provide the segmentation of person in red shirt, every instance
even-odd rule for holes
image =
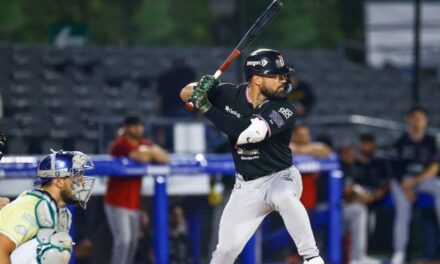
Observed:
[[[292,135],[291,142],[289,146],[291,149],[293,154],[300,155],[310,155],[316,158],[325,158],[329,157],[332,153],[331,148],[325,144],[320,142],[316,142],[312,141],[312,137],[308,126],[304,124],[298,124],[294,129]],[[301,197],[301,201],[307,210],[311,210],[314,209],[318,201],[317,200],[318,194],[317,185],[318,173],[309,173],[302,173],[303,187],[303,193]]]
[[[142,177],[132,177],[110,176],[108,182],[107,191],[104,198],[105,206],[105,211],[113,238],[112,258],[111,264],[130,264],[134,263],[134,259],[137,248],[138,235],[140,230],[141,189]],[[136,116],[130,116],[125,118],[121,135],[112,142],[110,154],[115,157],[126,157],[141,163],[168,163],[169,159],[166,151],[157,145],[148,140],[143,138],[144,131],[144,127],[140,118]]]

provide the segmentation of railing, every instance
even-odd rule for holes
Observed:
[[[305,124],[315,127],[320,127],[324,126],[328,127],[343,126],[360,126],[383,129],[384,135],[388,132],[398,133],[406,131],[407,127],[406,123],[384,119],[359,115],[331,115],[327,116],[314,116],[308,117],[302,120]],[[114,134],[108,135],[107,136],[106,131],[116,131],[118,126],[122,123],[122,117],[116,117],[110,118],[95,118],[98,125],[99,135],[99,140],[98,144],[99,153],[107,153],[109,142],[114,139]],[[143,120],[147,131],[153,135],[155,126],[162,127],[171,127],[177,123],[193,122],[209,124],[209,122],[205,120],[197,120],[193,118],[168,118],[150,117]],[[427,131],[436,136],[438,144],[440,144],[440,128],[429,127]]]
[[[102,176],[115,175],[127,176],[142,175],[153,176],[155,180],[154,207],[155,238],[154,247],[157,263],[164,264],[169,263],[168,259],[167,210],[168,205],[167,186],[167,178],[177,174],[191,175],[197,173],[207,173],[211,174],[218,173],[228,175],[235,174],[235,168],[233,164],[231,155],[171,155],[171,163],[167,165],[150,165],[140,164],[124,158],[116,159],[106,155],[91,156],[96,166],[93,170],[88,172],[88,175]],[[327,215],[328,227],[328,263],[341,263],[342,256],[341,239],[342,232],[340,203],[341,199],[342,177],[337,157],[333,154],[330,158],[318,160],[308,156],[295,156],[294,162],[301,172],[319,172],[328,175],[329,210]],[[0,165],[0,179],[30,178],[35,176],[39,156],[5,156]],[[243,258],[246,264],[254,264],[255,249],[252,238],[249,244],[243,252]],[[193,256],[196,263],[200,263],[199,256]],[[200,252],[196,250],[192,252]]]

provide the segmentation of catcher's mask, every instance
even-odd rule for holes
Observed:
[[[95,166],[89,156],[79,151],[57,151],[51,150],[52,154],[45,156],[40,162],[38,166],[38,173],[39,183],[43,185],[55,178],[63,178],[70,177],[72,181],[72,191],[73,199],[85,210],[87,202],[90,198],[95,178],[86,176],[84,174],[86,169],[91,169]]]

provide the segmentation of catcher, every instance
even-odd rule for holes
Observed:
[[[45,156],[38,165],[38,178],[37,182],[41,187],[23,193],[15,200],[0,210],[0,263],[5,264],[67,264],[70,259],[73,242],[68,233],[71,223],[71,214],[65,206],[69,204],[78,204],[84,208],[91,194],[94,178],[84,176],[84,170],[94,167],[91,159],[80,151],[52,151],[52,154]]]

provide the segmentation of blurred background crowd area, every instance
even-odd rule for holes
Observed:
[[[47,153],[49,149],[79,150],[89,154],[107,153],[124,117],[130,114],[140,115],[145,123],[147,137],[171,152],[178,152],[175,141],[180,139],[175,123],[203,123],[207,127],[205,152],[218,152],[226,138],[194,113],[186,113],[177,95],[182,86],[216,70],[246,31],[270,1],[232,0],[165,0],[159,1],[137,0],[93,0],[67,1],[45,0],[0,0],[0,129],[8,136],[5,155],[36,154]],[[336,152],[341,146],[356,145],[359,134],[368,133],[375,135],[379,149],[387,149],[405,129],[405,114],[412,105],[421,105],[429,111],[429,128],[437,137],[440,123],[440,1],[286,0],[284,10],[254,44],[252,48],[265,47],[277,49],[284,54],[286,63],[297,70],[291,78],[295,88],[290,97],[300,111],[299,121],[309,126],[314,139],[325,143]],[[102,210],[102,196],[94,196],[86,216],[78,217],[78,238],[84,238],[77,248],[77,257],[87,263],[104,263],[108,245],[97,241],[111,241]],[[438,259],[438,232],[433,208],[417,208],[411,231],[411,255]],[[170,210],[173,228],[184,224],[184,214],[190,215],[195,203],[202,209],[203,259],[207,259],[210,251],[211,217],[215,208],[205,197],[193,196],[172,197],[174,206]],[[380,224],[369,226],[369,249],[379,255],[390,255],[393,211],[390,206],[379,206],[374,215],[381,217]],[[243,81],[242,58],[235,61],[222,77],[222,81],[238,83]],[[143,248],[151,248],[151,230],[149,223],[150,199],[145,197],[145,212],[142,219],[145,230]],[[284,262],[292,252],[288,246],[264,251],[265,259]],[[282,225],[278,216],[271,216],[264,230],[271,230]],[[187,238],[176,236],[175,250],[190,247]],[[317,237],[325,253],[325,232],[317,228]],[[147,264],[153,257],[150,251],[142,251],[140,257]],[[326,203],[325,191],[319,191],[319,203]],[[325,190],[325,177],[320,177],[319,190]],[[415,7],[420,4],[422,11],[418,21]],[[431,241],[430,246],[422,248],[420,241]],[[174,263],[192,263],[190,258]]]
[[[48,146],[81,149],[89,153],[107,152],[112,135],[103,136],[110,125],[117,125],[127,113],[136,113],[150,118],[148,122],[155,123],[154,118],[186,116],[176,94],[185,81],[193,81],[202,75],[214,72],[243,34],[267,5],[268,1],[185,1],[169,0],[156,3],[149,1],[58,1],[41,0],[37,1],[3,1],[0,31],[0,63],[1,127],[9,136],[9,147],[5,152],[14,154],[41,153]],[[422,10],[420,55],[417,80],[414,84],[413,56],[414,6],[412,2],[384,1],[298,1],[286,1],[284,10],[263,35],[254,43],[254,47],[269,47],[282,50],[288,63],[296,69],[295,76],[308,85],[307,92],[299,91],[292,97],[299,106],[301,100],[307,101],[307,115],[313,124],[326,125],[325,135],[336,139],[349,137],[364,125],[372,126],[370,121],[349,118],[350,115],[361,115],[395,121],[403,121],[405,111],[416,102],[430,110],[432,127],[440,125],[438,100],[440,96],[438,70],[440,23],[433,12],[439,8],[438,1],[425,1]],[[240,57],[222,77],[222,82],[243,82]],[[396,128],[392,123],[379,123],[374,126]],[[177,79],[171,90],[166,80]],[[380,135],[379,142],[386,144],[388,138]],[[162,145],[167,137],[162,135]],[[386,136],[393,132],[387,129]]]

